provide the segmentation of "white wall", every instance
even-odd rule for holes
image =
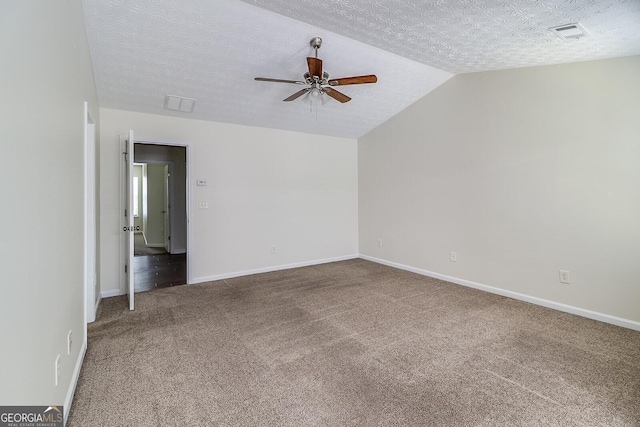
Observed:
[[[98,123],[99,113],[80,0],[69,0],[61,2],[5,1],[0,4],[0,137],[3,151],[0,173],[1,223],[5,225],[0,237],[0,269],[2,276],[0,291],[0,340],[0,405],[61,405],[69,402],[75,370],[79,368],[84,327],[84,275],[83,271],[84,241],[84,101],[88,101],[91,115]],[[61,354],[59,386],[54,386],[54,360]],[[73,330],[73,347],[67,356],[67,332]]]
[[[193,232],[188,255],[195,282],[251,270],[357,255],[357,140],[303,134],[294,132],[201,121],[107,109],[101,109],[101,278],[102,292],[109,294],[120,291],[121,222],[120,215],[119,163],[121,158],[118,138],[132,128],[138,137],[191,142],[191,225]],[[196,179],[207,179],[208,187],[196,187]],[[207,202],[210,209],[198,210],[199,202]],[[271,254],[271,245],[277,245],[277,254]]]
[[[609,60],[458,75],[359,141],[359,245],[363,255],[635,321],[640,321],[640,73],[640,56]],[[559,269],[570,270],[571,285],[559,284]],[[457,251],[458,261],[450,262],[450,251]]]

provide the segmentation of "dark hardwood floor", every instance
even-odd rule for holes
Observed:
[[[138,292],[161,288],[186,284],[187,274],[187,254],[177,254],[173,255],[166,252],[164,248],[148,247],[142,233],[136,233],[134,237],[134,243],[135,255],[133,264],[135,291]]]
[[[138,256],[134,257],[134,273],[135,291],[137,292],[186,284],[186,279],[187,275],[186,268],[186,254],[178,254],[174,255],[166,253],[165,254]]]

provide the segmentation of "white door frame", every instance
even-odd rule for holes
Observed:
[[[191,181],[192,143],[188,141],[184,141],[166,140],[150,138],[145,138],[134,136],[134,144],[144,144],[166,146],[170,146],[185,147],[186,155],[186,182],[184,183],[186,192],[186,204],[187,236],[187,285],[193,284],[192,273],[192,263],[190,262],[192,251],[192,228],[190,219],[191,201],[191,192],[192,194]],[[121,279],[120,288],[122,294],[125,294],[126,286],[124,275],[120,274]],[[120,255],[120,272],[124,271],[124,257]],[[121,248],[124,248],[124,235],[121,239]],[[121,180],[124,181],[124,173],[120,173]],[[122,213],[126,206],[121,206]],[[125,188],[123,182],[120,189]],[[174,186],[178,184],[173,180]],[[120,199],[125,200],[122,196]]]
[[[174,161],[154,160],[144,160],[144,159],[134,164],[151,165],[163,165],[169,166],[170,174],[174,172]],[[169,190],[169,203],[172,207],[175,203],[174,184],[171,182]],[[136,138],[134,145],[140,143]],[[151,247],[158,247],[160,246],[154,245],[148,245]],[[175,253],[170,250],[167,250],[168,253]],[[171,232],[171,225],[169,228]],[[171,213],[168,214],[171,216]]]
[[[125,205],[125,211],[123,212],[125,220],[125,226],[122,228],[125,235],[125,274],[126,292],[128,296],[129,304],[129,310],[134,310],[135,306],[134,298],[135,292],[134,267],[133,265],[134,257],[134,240],[135,224],[133,214],[133,172],[134,144],[135,138],[133,130],[130,130],[127,137],[124,142],[123,159],[125,170],[125,186],[124,191],[125,197],[124,201]]]
[[[100,294],[98,290],[97,269],[97,226],[96,155],[96,127],[88,109],[88,102],[84,102],[84,226],[84,277],[85,325],[94,321],[100,300]]]
[[[171,225],[172,217],[172,207],[175,203],[175,198],[171,181],[171,177],[173,173],[173,163],[168,163],[163,166],[163,184],[164,202],[163,211],[164,215],[163,220],[163,233],[164,247],[167,252],[171,254],[172,253],[171,240],[172,229]]]

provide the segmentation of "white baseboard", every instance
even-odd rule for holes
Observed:
[[[155,243],[149,244],[151,243],[146,243],[146,246],[152,248],[164,248],[164,243]]]
[[[86,338],[82,345],[74,370],[70,385],[65,399],[64,406],[64,412],[63,416],[64,422],[63,424],[66,426],[72,403],[74,394],[76,389],[87,348],[87,343]]]
[[[140,233],[142,233],[145,244],[147,247],[160,248],[164,248],[164,242],[158,243],[149,243],[147,239],[146,235],[143,230],[143,232]]]
[[[172,249],[171,254],[183,254],[187,253],[187,252],[186,248],[178,248],[176,249]]]
[[[101,298],[106,298],[119,296],[127,294],[119,289],[116,290],[102,291],[101,290],[100,296],[101,294]]]
[[[640,322],[622,318],[577,307],[532,296],[490,286],[458,278],[413,267],[377,258],[361,254],[359,258],[381,264],[449,282],[460,285],[519,300],[545,307],[591,319],[619,326],[638,331],[640,331]]]
[[[194,278],[192,284],[221,280],[249,275],[290,269],[322,264],[359,258],[358,254],[344,256],[324,259],[301,262],[283,265],[272,266],[256,269],[233,272],[210,276]]]

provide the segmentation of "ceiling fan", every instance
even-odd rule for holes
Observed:
[[[315,49],[315,57],[307,57],[308,71],[304,75],[304,81],[289,80],[257,77],[254,79],[258,81],[288,83],[307,86],[282,101],[292,101],[306,94],[307,96],[316,98],[324,94],[342,103],[349,102],[351,98],[335,89],[334,86],[340,86],[369,83],[376,83],[378,78],[374,75],[368,75],[347,77],[334,79],[330,79],[328,73],[323,71],[322,66],[322,60],[317,57],[318,50],[321,46],[323,40],[319,37],[315,37],[310,40],[311,47]]]

